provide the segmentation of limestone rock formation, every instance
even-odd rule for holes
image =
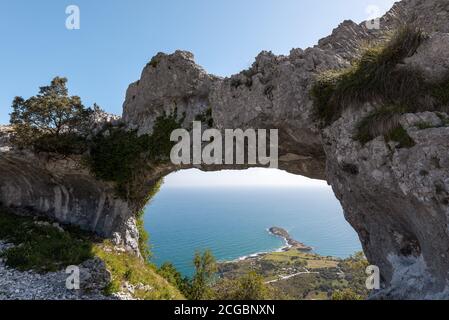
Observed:
[[[216,128],[280,128],[280,168],[290,172],[329,181],[343,206],[347,219],[357,231],[370,262],[380,267],[384,289],[375,296],[382,298],[439,298],[448,296],[447,280],[449,240],[448,219],[449,209],[448,205],[449,175],[448,167],[449,129],[435,113],[409,114],[402,116],[401,123],[417,145],[410,149],[399,148],[380,137],[364,146],[352,139],[356,125],[372,108],[368,105],[362,106],[357,110],[349,109],[336,123],[322,131],[312,119],[313,110],[309,92],[316,76],[322,71],[346,67],[359,53],[360,44],[378,38],[383,32],[397,28],[400,24],[411,20],[430,34],[430,38],[422,44],[417,53],[405,62],[410,66],[422,70],[427,80],[439,79],[449,71],[447,55],[449,51],[448,28],[449,5],[441,1],[426,1],[410,0],[397,3],[381,20],[382,30],[368,30],[365,25],[346,21],[333,31],[332,35],[320,41],[317,46],[305,50],[295,49],[287,56],[276,56],[268,52],[261,52],[251,68],[229,78],[220,79],[210,76],[207,87],[200,103],[186,104],[182,111],[190,115],[203,110],[205,106],[211,106]],[[193,70],[199,67],[191,63],[191,55],[177,53],[157,56],[163,61],[176,60],[188,56],[181,67],[178,63],[163,75],[159,73],[155,82],[161,79],[180,79],[187,67]],[[124,119],[132,123],[136,106],[125,102]],[[153,104],[139,103],[137,107],[140,113],[160,106]],[[418,123],[430,123],[430,128],[418,129]],[[169,106],[170,92],[162,105]],[[149,79],[147,70],[141,79]],[[197,79],[204,79],[205,75],[201,72]]]
[[[400,148],[396,142],[387,142],[381,136],[364,145],[353,139],[356,124],[374,108],[369,104],[348,108],[336,122],[323,130],[315,121],[313,115],[313,104],[309,94],[317,75],[324,71],[347,67],[360,53],[360,44],[377,39],[386,31],[393,30],[403,22],[412,21],[429,33],[430,37],[405,64],[422,70],[428,80],[440,77],[448,70],[447,55],[449,51],[449,2],[438,0],[405,0],[397,3],[381,20],[381,30],[370,30],[364,25],[346,21],[313,48],[292,50],[288,56],[277,56],[269,52],[261,52],[250,69],[225,79],[210,75],[195,63],[192,54],[180,50],[170,55],[159,53],[144,69],[140,80],[130,85],[127,92],[122,120],[129,129],[137,129],[140,134],[151,133],[157,118],[165,113],[177,113],[186,128],[199,115],[210,109],[215,128],[276,128],[280,130],[279,142],[280,168],[296,174],[328,181],[343,206],[346,218],[358,233],[369,261],[380,268],[383,288],[373,297],[384,298],[448,298],[449,236],[449,128],[446,114],[430,112],[402,115],[399,121],[416,144],[410,148]],[[0,128],[0,205],[50,216],[62,222],[75,224],[128,245],[130,249],[137,251],[138,232],[135,227],[134,215],[140,208],[115,196],[111,185],[97,180],[87,171],[79,166],[79,159],[55,159],[14,149],[8,142],[9,128]],[[147,179],[154,181],[177,168],[172,165],[154,169]]]
[[[64,224],[71,224],[79,226],[83,229],[108,238],[112,238],[124,245],[130,250],[138,253],[138,247],[137,243],[138,235],[134,213],[129,204],[115,196],[113,185],[98,180],[82,165],[81,156],[66,157],[44,154],[36,154],[26,150],[18,150],[10,141],[11,129],[7,127],[0,127],[0,205],[25,214],[37,214],[52,218]]]

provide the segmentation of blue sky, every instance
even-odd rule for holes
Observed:
[[[16,95],[28,97],[37,93],[38,87],[47,84],[56,75],[68,77],[70,93],[81,96],[86,106],[96,102],[109,112],[120,114],[127,86],[139,78],[142,69],[156,52],[172,52],[178,48],[194,52],[197,62],[212,73],[223,76],[230,75],[250,66],[257,54],[262,50],[270,50],[278,54],[287,54],[292,48],[313,46],[318,39],[329,34],[343,19],[352,19],[359,22],[368,18],[367,7],[376,4],[383,13],[395,1],[389,0],[258,0],[100,0],[43,0],[39,1],[21,0],[0,0],[0,124],[8,123],[11,102]],[[73,4],[78,5],[81,11],[81,30],[70,30],[65,29],[66,7]]]
[[[205,187],[209,188],[214,187],[236,187],[236,185],[240,187],[293,187],[298,188],[302,187],[313,188],[330,188],[325,181],[315,180],[287,173],[287,172],[275,169],[253,168],[241,171],[236,171],[226,170],[214,172],[202,172],[196,169],[185,170],[176,172],[169,175],[164,179],[164,187],[184,187],[188,188],[197,187]]]

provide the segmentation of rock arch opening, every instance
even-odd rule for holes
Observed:
[[[360,242],[357,235],[344,218],[343,211],[331,188],[323,181],[309,179],[279,170],[254,168],[239,171],[202,172],[195,169],[182,170],[167,176],[161,188],[146,207],[144,219],[146,229],[149,233],[154,261],[159,264],[169,261],[175,264],[182,273],[190,275],[193,269],[191,261],[196,250],[211,249],[219,261],[231,261],[263,252],[275,252],[286,248],[285,240],[267,232],[271,227],[279,227],[287,230],[292,238],[312,248],[312,252],[325,256],[332,256],[338,258],[346,258],[361,250]]]

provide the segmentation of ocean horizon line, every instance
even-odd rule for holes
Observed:
[[[263,188],[269,189],[278,188],[287,188],[318,189],[328,189],[332,187],[325,185],[321,185],[323,186],[317,185],[212,185],[174,185],[170,185],[166,184],[168,185],[164,185],[164,188],[171,189],[200,189],[221,188],[226,189],[247,188],[251,188],[253,189],[258,188],[262,189]]]

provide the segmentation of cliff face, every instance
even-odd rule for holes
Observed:
[[[363,146],[353,138],[357,123],[374,108],[368,104],[347,110],[339,120],[324,130],[318,128],[312,117],[313,108],[309,93],[317,74],[327,70],[345,67],[360,54],[360,44],[377,38],[387,30],[394,30],[403,22],[413,22],[431,36],[418,49],[417,53],[406,61],[406,65],[421,70],[428,81],[438,79],[448,72],[449,33],[449,4],[442,1],[400,1],[380,20],[382,30],[367,30],[364,24],[358,25],[350,21],[344,22],[316,46],[305,50],[295,49],[287,56],[278,56],[262,51],[251,68],[229,78],[221,79],[208,75],[194,63],[190,54],[178,52],[171,56],[159,55],[158,59],[165,62],[158,65],[147,66],[139,82],[130,86],[124,108],[124,119],[144,132],[151,129],[143,124],[149,121],[147,117],[134,117],[131,113],[171,110],[174,105],[187,114],[185,125],[211,105],[216,128],[280,128],[280,168],[296,174],[327,180],[342,203],[346,218],[357,231],[370,262],[380,267],[384,288],[377,296],[392,298],[435,298],[447,296],[449,233],[448,227],[449,179],[448,165],[449,129],[440,115],[431,112],[403,115],[399,121],[415,143],[414,147],[407,149],[379,137]],[[182,82],[187,88],[179,99],[184,103],[174,103],[171,90],[160,93],[160,83],[174,83],[179,87]],[[155,103],[142,97],[149,92],[157,92],[161,98]],[[185,74],[194,75],[188,82],[179,81]],[[427,129],[419,127],[421,123],[428,123]],[[178,60],[174,65],[166,61]]]
[[[184,124],[187,128],[197,116],[211,110],[215,128],[279,128],[279,167],[292,173],[325,180],[332,186],[344,209],[346,218],[359,234],[366,254],[371,263],[380,267],[383,289],[376,297],[399,298],[436,298],[449,297],[448,287],[449,221],[449,129],[445,114],[431,112],[403,114],[399,122],[416,144],[411,148],[401,148],[396,142],[388,142],[381,136],[363,145],[353,138],[356,125],[374,108],[369,104],[348,108],[336,122],[324,129],[319,128],[313,117],[313,104],[309,93],[317,75],[324,71],[348,67],[351,60],[359,56],[359,44],[378,38],[383,31],[396,29],[400,22],[412,21],[429,33],[429,37],[404,64],[421,70],[428,81],[440,77],[449,71],[449,2],[432,0],[405,0],[395,5],[381,20],[382,30],[368,30],[365,26],[346,21],[336,28],[331,36],[321,40],[317,46],[305,50],[295,49],[287,56],[278,56],[262,51],[251,68],[229,78],[223,79],[210,75],[195,63],[190,53],[179,51],[171,55],[158,54],[144,69],[140,80],[130,85],[124,105],[123,120],[129,128],[138,129],[140,134],[151,133],[157,117],[175,111],[185,116]],[[61,221],[75,224],[125,243],[135,251],[138,236],[133,217],[138,208],[114,197],[112,186],[96,180],[87,172],[77,167],[78,159],[49,160],[8,148],[6,128],[0,138],[0,203],[7,206],[49,215]],[[178,168],[166,167],[149,172],[149,180],[154,180]]]
[[[25,150],[18,150],[10,143],[9,138],[11,131],[9,127],[0,127],[0,205],[27,214],[40,214],[57,220],[65,224],[71,224],[79,226],[85,230],[94,232],[101,236],[112,238],[118,243],[125,244],[130,251],[138,252],[137,243],[138,235],[134,212],[130,208],[129,204],[114,195],[114,187],[110,184],[97,180],[82,166],[80,157],[60,157],[35,154]]]

